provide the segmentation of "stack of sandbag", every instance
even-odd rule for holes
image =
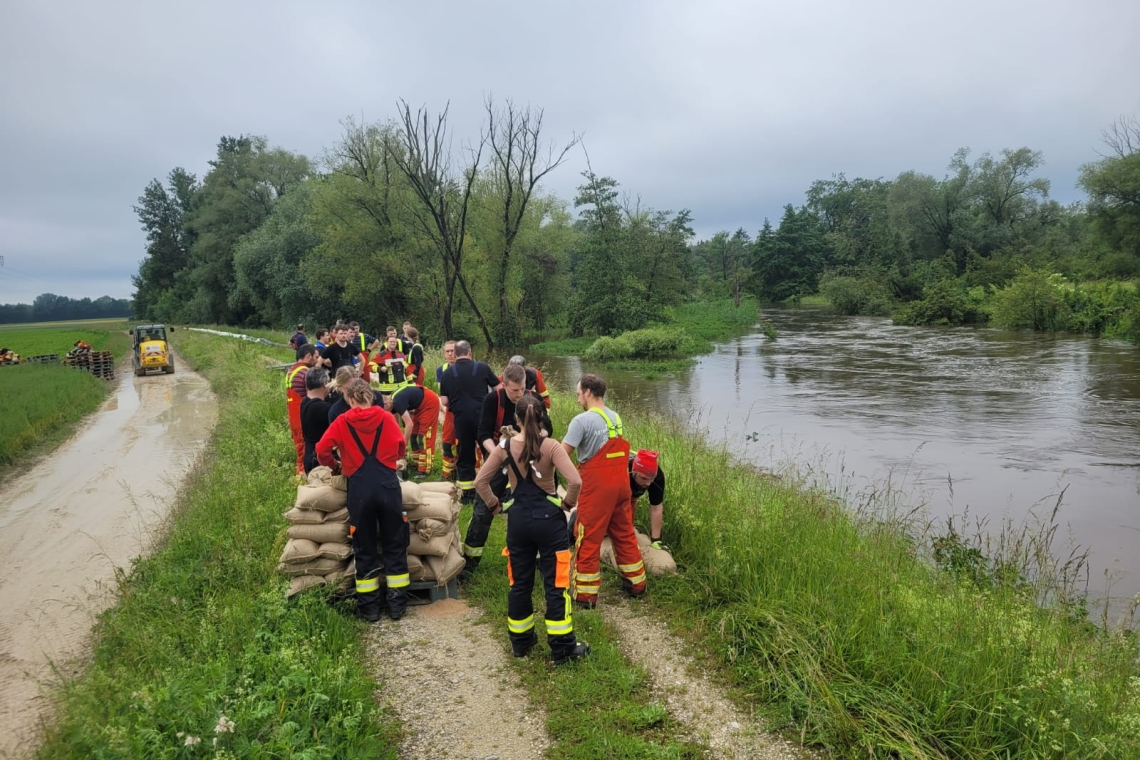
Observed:
[[[409,522],[410,538],[408,553],[409,574],[412,581],[434,580],[437,586],[445,585],[460,573],[466,563],[462,555],[458,519],[460,507],[458,486],[449,482],[402,482],[402,489],[404,508]]]
[[[289,539],[281,556],[278,569],[291,577],[287,598],[307,589],[327,584],[350,584],[355,575],[352,549],[349,537],[347,498],[347,480],[342,476],[334,476],[329,467],[317,467],[310,472],[307,483],[298,487],[298,494],[294,507],[283,515],[290,524],[286,534]]]
[[[677,570],[675,561],[670,552],[652,547],[650,539],[647,535],[637,530],[636,534],[645,567],[649,574],[656,575],[675,574]],[[611,540],[608,536],[603,539],[601,546],[601,561],[617,570],[617,563]]]

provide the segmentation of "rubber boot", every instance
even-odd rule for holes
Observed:
[[[585,643],[577,643],[570,651],[557,657],[552,655],[552,661],[555,666],[559,666],[569,662],[576,661],[583,658],[589,654],[591,650],[589,645]]]
[[[394,621],[402,618],[406,611],[407,607],[407,591],[402,588],[397,589],[389,589],[386,594],[389,616]]]

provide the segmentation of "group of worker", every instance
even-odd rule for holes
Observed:
[[[541,373],[519,356],[512,357],[500,376],[473,356],[468,341],[446,341],[443,365],[436,370],[439,394],[424,386],[423,349],[416,329],[406,322],[402,336],[389,326],[383,345],[352,322],[317,332],[318,345],[308,343],[301,324],[292,340],[298,359],[286,373],[287,404],[300,473],[319,464],[337,468],[348,478],[349,519],[356,564],[356,612],[367,620],[378,620],[385,605],[391,619],[399,619],[406,611],[409,580],[406,555],[409,533],[396,471],[406,463],[412,477],[428,477],[434,465],[435,440],[442,421],[443,477],[454,480],[472,511],[462,547],[466,563],[459,580],[466,580],[479,566],[495,514],[507,513],[508,629],[515,656],[525,657],[537,642],[531,596],[536,568],[543,576],[546,592],[545,626],[554,664],[583,658],[590,648],[575,639],[571,610],[595,608],[601,583],[600,554],[602,539],[611,537],[623,590],[632,597],[645,593],[646,573],[633,524],[634,504],[641,495],[649,493],[651,541],[660,549],[665,478],[653,451],[632,452],[618,413],[605,405],[606,381],[594,374],[583,375],[575,387],[582,413],[573,418],[561,442],[556,440],[549,415],[550,397]],[[555,472],[562,476],[566,491],[559,499]]]

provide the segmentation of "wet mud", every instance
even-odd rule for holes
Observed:
[[[161,536],[181,482],[206,445],[217,418],[216,401],[206,381],[179,361],[177,374],[138,378],[124,371],[113,394],[73,438],[14,481],[4,484],[0,510],[0,557],[5,558],[0,585],[0,757],[20,757],[30,752],[51,704],[44,696],[53,682],[79,674],[88,651],[94,617],[115,601],[116,578],[130,572],[132,559],[146,553]]]

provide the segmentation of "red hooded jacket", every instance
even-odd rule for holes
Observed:
[[[398,423],[392,414],[377,405],[364,408],[354,408],[336,418],[316,445],[316,453],[319,464],[335,468],[336,460],[332,454],[335,447],[340,453],[342,473],[346,476],[352,476],[364,463],[364,457],[352,436],[348,426],[352,426],[366,450],[371,450],[377,429],[384,423],[375,459],[395,471],[397,460],[406,457],[406,441]]]

